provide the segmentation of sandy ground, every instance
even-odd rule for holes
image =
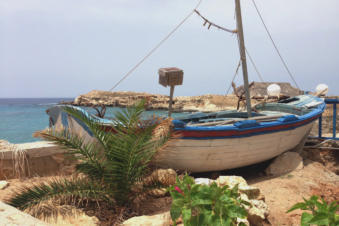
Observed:
[[[263,176],[263,168],[262,166],[229,171],[229,173],[225,172],[218,173],[218,175],[235,174],[241,175],[245,177],[250,185],[260,188],[261,191],[270,210],[267,225],[286,225],[291,226],[296,225],[300,225],[300,221],[301,211],[296,211],[287,214],[286,211],[294,204],[301,201],[303,197],[308,198],[312,195],[317,195],[322,197],[328,201],[339,200],[339,176],[335,173],[338,169],[339,159],[338,151],[320,150],[304,150],[303,156],[307,159],[304,159],[304,168],[278,177],[271,177]],[[152,199],[144,202],[140,212],[142,214],[152,214],[163,212],[169,210],[171,201],[170,197],[166,197],[159,199]],[[16,189],[24,185],[30,185],[36,182],[46,181],[47,178],[41,177],[37,177],[23,180],[16,179],[8,180],[10,186],[3,190],[0,190],[0,200],[3,200],[11,194]],[[79,219],[82,225],[92,225],[85,223],[87,219]],[[73,221],[74,225],[80,225],[79,223]],[[246,171],[251,171],[251,173],[246,173]],[[209,175],[212,177],[216,175]]]
[[[303,201],[303,197],[308,198],[313,195],[323,196],[328,201],[339,200],[339,176],[330,171],[319,162],[305,161],[306,163],[303,169],[275,178],[259,178],[248,181],[250,185],[260,188],[265,197],[265,201],[269,207],[270,213],[268,220],[271,225],[286,225],[290,226],[295,225],[300,225],[301,211],[294,211],[288,214],[285,212],[295,204],[295,203]]]

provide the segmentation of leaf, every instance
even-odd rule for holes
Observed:
[[[313,217],[313,215],[305,212],[303,214],[302,212],[301,221],[301,226],[308,226],[311,224],[309,223],[310,221]]]
[[[172,205],[170,210],[170,214],[173,222],[174,222],[180,217],[181,213],[181,207],[176,206]]]
[[[228,208],[228,216],[232,218],[238,218],[236,217],[243,219],[247,216],[247,211],[242,207],[235,205],[234,205]]]
[[[185,226],[187,223],[188,222],[190,221],[192,214],[191,209],[185,208],[183,208],[182,211],[182,215]]]
[[[293,211],[297,209],[299,209],[306,210],[307,208],[307,204],[305,203],[300,203],[302,202],[298,203],[297,203],[290,208],[286,213],[292,212]]]
[[[309,222],[310,224],[325,225],[329,225],[329,223],[328,214],[324,213],[317,213]]]
[[[210,200],[200,199],[196,199],[198,200],[193,200],[192,203],[192,207],[194,207],[200,205],[211,205],[213,202]]]

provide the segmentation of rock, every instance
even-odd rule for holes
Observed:
[[[58,215],[57,217],[50,219],[50,223],[53,225],[60,226],[64,225],[81,226],[95,226],[100,224],[100,222],[98,218],[94,216],[89,216],[83,211],[78,209],[74,210],[72,210],[73,208],[74,207],[70,207],[70,211],[72,211],[75,213],[73,215],[67,216]]]
[[[250,226],[250,224],[248,220],[246,219],[237,218],[236,221],[237,221],[237,225],[239,225],[241,223],[247,226]]]
[[[238,188],[240,193],[244,193],[245,194],[251,199],[255,199],[259,197],[260,195],[260,191],[259,189],[248,185],[245,179],[241,177],[237,176],[220,176],[216,181],[216,182],[218,185],[219,186],[228,186],[231,188],[238,184]]]
[[[0,201],[0,225],[13,226],[21,225],[30,226],[47,226],[48,224],[41,221],[23,212],[19,211],[19,210]]]
[[[241,177],[237,176],[219,176],[216,181],[217,185],[220,186],[226,186],[226,185],[232,188],[236,185],[238,184],[239,188],[241,186],[248,186],[248,185],[245,179]]]
[[[239,192],[245,194],[250,198],[248,199],[258,199],[258,198],[260,195],[260,189],[255,187],[249,186],[248,185],[246,186],[241,185],[240,187],[239,185]]]
[[[123,226],[170,226],[172,222],[171,219],[170,212],[165,212],[165,213],[149,216],[140,216],[131,218],[127,220],[122,223]]]
[[[263,225],[263,224],[269,213],[268,207],[266,203],[264,201],[260,200],[250,200],[250,202],[252,206],[249,210],[248,213],[248,220],[250,223],[250,225],[259,226]]]
[[[208,178],[196,178],[195,180],[195,184],[198,184],[209,185],[214,181]]]
[[[159,109],[163,110],[168,109],[169,105],[169,97],[166,95],[152,94],[148,93],[126,92],[110,92],[104,91],[94,90],[86,94],[81,95],[75,98],[73,102],[74,105],[86,106],[90,106],[103,104],[107,106],[126,107],[131,106],[135,104],[139,101],[143,99],[147,99],[147,109],[152,110]],[[221,95],[208,95],[194,96],[187,96],[175,97],[174,100],[173,110],[178,112],[187,111],[202,111],[207,112],[223,110],[227,110],[231,109],[235,107],[237,103],[237,97],[233,94],[225,96]]]
[[[228,186],[231,188],[238,184],[240,194],[240,198],[245,201],[251,204],[251,206],[246,206],[248,213],[248,222],[243,222],[247,225],[263,225],[263,223],[269,214],[268,210],[268,206],[266,204],[263,200],[256,200],[259,199],[264,199],[263,195],[261,194],[259,189],[248,185],[245,179],[241,177],[237,176],[220,176],[215,182],[220,186]]]
[[[8,185],[9,187],[9,183],[7,181],[1,180],[0,183],[0,190],[5,189]]]
[[[286,152],[277,157],[268,167],[265,171],[267,175],[275,176],[279,176],[280,175],[285,174],[294,170],[299,170],[303,168],[303,162],[302,158],[298,153],[294,152]]]

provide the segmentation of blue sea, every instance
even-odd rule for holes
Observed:
[[[36,131],[44,129],[48,127],[49,123],[49,118],[45,111],[49,108],[63,101],[72,101],[74,98],[0,98],[0,139],[7,140],[12,143],[22,143],[38,141],[40,140],[31,136]],[[107,108],[105,117],[114,117],[114,112],[122,110],[121,108],[115,107]],[[161,116],[166,116],[168,111],[147,111],[145,114],[150,116],[154,114]],[[174,117],[182,115],[182,113],[173,114],[173,118]],[[89,112],[94,113],[93,109],[89,108],[86,108]]]

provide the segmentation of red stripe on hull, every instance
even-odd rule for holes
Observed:
[[[318,115],[313,117],[306,120],[290,124],[285,125],[271,126],[273,127],[256,128],[256,129],[240,131],[236,130],[232,130],[226,131],[228,130],[222,131],[206,131],[202,130],[198,131],[190,131],[186,130],[178,131],[176,132],[181,135],[178,135],[183,138],[186,137],[195,138],[216,137],[225,137],[240,136],[247,135],[253,133],[276,131],[284,130],[295,127],[303,125],[316,119],[320,116]]]

